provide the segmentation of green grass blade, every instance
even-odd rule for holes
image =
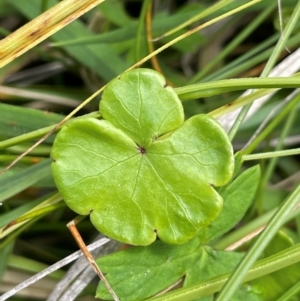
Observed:
[[[252,89],[256,89],[267,88],[271,89],[276,88],[295,88],[299,87],[300,81],[300,77],[291,77],[287,78],[244,78],[224,80],[209,82],[186,86],[180,88],[176,88],[175,90],[181,100],[195,99],[217,95],[223,93],[241,90]]]
[[[50,164],[52,159],[49,159],[37,164],[24,169],[16,174],[4,174],[0,176],[0,185],[1,189],[0,194],[0,203],[8,199],[8,198],[38,182],[40,180],[51,174]]]
[[[5,142],[5,139],[17,136],[29,132],[53,125],[59,122],[64,116],[58,114],[45,112],[20,106],[16,106],[0,103],[0,140],[4,140],[0,142]]]

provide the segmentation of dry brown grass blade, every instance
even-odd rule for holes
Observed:
[[[0,41],[0,68],[4,66],[41,42],[73,21],[105,0],[64,0],[48,10],[33,20]]]

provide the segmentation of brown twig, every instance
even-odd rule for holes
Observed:
[[[72,234],[77,243],[84,255],[91,265],[97,274],[108,290],[115,301],[120,301],[116,294],[106,279],[104,275],[98,266],[94,259],[92,255],[87,248],[79,232],[76,227],[76,224],[80,221],[81,221],[83,217],[79,216],[80,217],[76,218],[68,223],[67,226]]]

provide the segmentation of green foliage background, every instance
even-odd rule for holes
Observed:
[[[294,77],[266,79],[272,67],[297,50],[300,41],[299,28],[299,3],[295,0],[281,1],[284,33],[280,32],[278,5],[274,0],[262,0],[253,5],[217,22],[169,47],[157,55],[158,63],[169,84],[174,86],[176,92],[183,103],[186,118],[206,112],[216,119],[238,106],[249,103],[271,91],[275,94],[250,118],[242,124],[236,124],[236,132],[231,131],[229,135],[235,150],[245,150],[240,155],[241,170],[236,170],[237,174],[260,163],[261,177],[256,194],[242,220],[236,226],[223,220],[215,230],[235,228],[221,236],[206,233],[209,246],[222,251],[267,223],[286,200],[287,204],[272,221],[270,231],[266,231],[260,248],[251,241],[241,245],[237,251],[249,253],[248,268],[245,264],[241,269],[246,273],[254,261],[278,252],[286,252],[278,255],[281,268],[271,280],[261,277],[253,280],[237,292],[244,301],[246,287],[251,285],[251,292],[246,297],[255,301],[258,295],[261,300],[297,300],[299,283],[297,264],[287,267],[298,250],[300,221],[296,210],[291,211],[298,203],[299,165],[299,96],[294,96],[290,102],[284,101],[300,84],[297,73]],[[4,168],[15,159],[94,92],[151,52],[198,25],[229,12],[250,1],[153,1],[151,31],[153,39],[188,21],[192,22],[179,30],[152,43],[147,42],[145,21],[148,6],[151,1],[107,0],[56,33],[46,40],[0,69],[0,167]],[[0,176],[0,259],[0,294],[5,293],[23,281],[78,249],[65,225],[76,216],[64,203],[58,194],[52,177],[49,157],[55,136],[52,135],[19,161],[16,165]],[[3,38],[57,3],[57,0],[1,0],[0,5],[0,31]],[[45,300],[67,270],[63,269],[51,274],[43,280],[22,291],[9,300]],[[98,233],[86,218],[78,226],[86,242],[90,242]],[[96,97],[75,116],[99,116],[98,105],[100,97]],[[94,300],[97,283],[92,281],[75,300]],[[272,114],[270,120],[253,140],[251,138],[257,129],[280,103],[281,108]],[[268,158],[258,157],[254,163],[243,154],[271,152]],[[286,150],[286,156],[291,149],[295,149],[293,156],[275,157],[274,151]],[[266,282],[276,285],[276,296],[268,293]],[[259,89],[247,97],[240,97],[241,92],[251,88]],[[193,300],[188,290],[177,300]],[[149,60],[141,66],[156,69],[156,64]],[[230,298],[230,292],[225,289],[219,300]],[[241,190],[235,198],[245,200],[246,196]],[[17,224],[3,231],[7,224],[13,221]],[[197,14],[202,14],[202,18],[192,20]],[[232,196],[239,189],[233,186]],[[233,78],[247,78],[238,82]],[[276,262],[274,257],[268,264]],[[0,51],[5,49],[0,43]],[[266,246],[273,236],[270,246]]]

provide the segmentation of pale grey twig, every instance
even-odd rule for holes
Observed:
[[[51,294],[46,301],[71,301],[75,299],[90,282],[96,275],[94,270],[90,266],[89,262],[87,261],[85,257],[80,257],[72,266],[61,281],[58,283]],[[122,244],[118,242],[111,239],[104,247],[96,249],[92,252],[91,252],[94,258],[98,257],[100,255],[105,255],[110,253],[116,250],[116,249]],[[104,236],[100,235],[96,239]]]
[[[72,285],[68,287],[67,291],[59,298],[53,299],[53,301],[72,301],[76,299],[76,298],[84,289],[97,275],[96,275],[94,270],[93,269],[89,264],[84,271],[83,271]]]
[[[89,265],[85,257],[81,255],[78,259],[71,267],[60,282],[57,284],[51,294],[48,296],[47,301],[54,301],[58,300],[61,295],[78,276],[79,275],[86,269],[87,270],[93,271],[93,277],[97,276],[93,270],[94,269],[89,269]],[[92,252],[93,256],[98,256],[94,253],[99,249],[97,249]]]
[[[4,301],[14,295],[19,291],[33,283],[34,283],[41,279],[47,275],[57,270],[75,260],[84,254],[79,250],[70,255],[54,264],[37,274],[31,277],[14,288],[1,296],[0,297],[0,301]],[[110,241],[108,238],[103,238],[93,243],[88,246],[87,247],[89,251],[91,251],[105,244]]]

